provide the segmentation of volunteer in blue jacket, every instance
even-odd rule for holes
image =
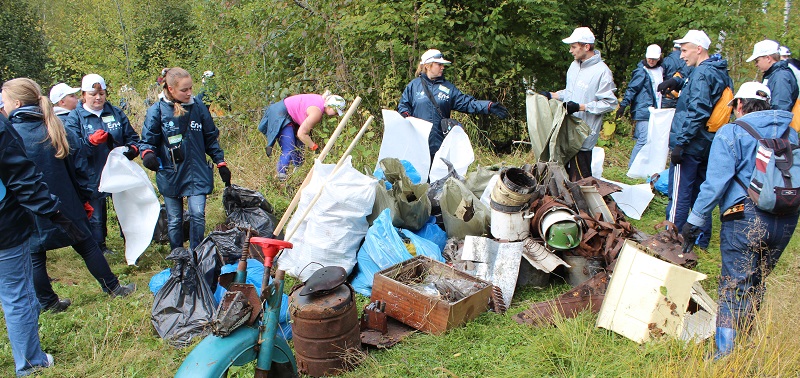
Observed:
[[[674,90],[681,90],[670,132],[671,161],[669,171],[669,199],[666,211],[667,219],[681,229],[685,223],[692,205],[696,199],[702,184],[706,177],[710,147],[715,134],[706,128],[714,107],[720,99],[726,87],[733,88],[733,83],[728,74],[728,63],[717,54],[709,57],[708,50],[711,42],[705,32],[697,30],[689,30],[685,36],[675,42],[681,45],[681,56],[693,70],[686,80],[673,78],[664,81],[657,89],[663,93]],[[704,226],[702,237],[696,242],[700,248],[707,248],[710,240],[711,232],[711,221]]]
[[[657,86],[663,81],[664,72],[662,67],[661,48],[654,44],[647,47],[644,60],[638,63],[637,67],[633,72],[622,101],[616,113],[617,118],[623,115],[630,104],[631,108],[630,113],[634,124],[634,138],[636,142],[632,151],[628,166],[630,167],[638,153],[647,142],[648,122],[650,114],[649,107],[660,108],[661,100],[661,93],[656,90]]]
[[[682,232],[684,240],[694,240],[705,225],[710,223],[709,215],[714,207],[719,205],[722,223],[720,233],[721,270],[718,289],[719,307],[715,340],[716,344],[715,359],[724,356],[732,352],[737,332],[747,332],[764,296],[766,289],[765,280],[777,263],[793,234],[798,221],[798,213],[778,215],[763,211],[755,206],[744,187],[749,184],[757,163],[756,156],[759,142],[738,124],[727,124],[718,130],[712,144],[707,176]],[[798,142],[798,134],[788,127],[793,115],[787,111],[770,109],[769,88],[761,83],[749,82],[742,85],[732,101],[737,120],[746,122],[763,138],[781,138],[788,130],[788,139],[795,146]]]
[[[771,40],[765,40],[755,44],[753,54],[745,61],[749,62],[753,61],[759,71],[764,72],[763,83],[770,89],[771,97],[770,102],[772,109],[791,111],[798,97],[798,84],[794,74],[788,65],[788,62],[780,59],[779,47],[779,43]]]
[[[189,218],[189,245],[192,250],[199,245],[205,235],[205,212],[206,196],[212,192],[214,184],[213,175],[213,166],[206,162],[206,154],[210,157],[218,169],[221,178],[225,185],[230,185],[231,173],[224,159],[224,153],[219,144],[219,131],[216,127],[206,106],[192,96],[193,81],[189,73],[179,66],[166,70],[162,98],[148,109],[143,128],[141,145],[143,165],[147,168],[157,172],[156,181],[159,192],[163,195],[168,217],[168,235],[172,249],[183,246],[183,199],[186,198]]]
[[[75,239],[87,237],[75,227],[70,220],[58,211],[58,199],[50,194],[47,186],[42,180],[42,174],[33,162],[27,158],[21,138],[12,127],[4,116],[0,114],[0,235],[4,235],[0,240],[0,299],[17,376],[29,375],[40,369],[52,366],[54,362],[53,356],[42,351],[38,330],[38,323],[40,306],[33,289],[30,247],[30,240],[33,236],[34,224],[34,215],[49,218],[65,230]]]
[[[405,87],[398,105],[398,112],[405,117],[412,116],[433,123],[428,139],[430,156],[433,157],[440,147],[444,139],[444,133],[439,125],[443,118],[450,118],[452,110],[473,114],[492,114],[501,119],[508,118],[508,111],[502,104],[484,100],[478,100],[471,96],[463,93],[450,82],[444,79],[443,73],[446,64],[452,63],[443,58],[443,54],[437,49],[429,49],[422,55],[416,73],[416,77]]]
[[[34,285],[37,296],[43,311],[62,312],[72,303],[69,299],[60,299],[51,286],[46,266],[46,251],[71,246],[83,259],[89,271],[99,283],[102,289],[112,297],[128,295],[134,291],[135,284],[121,286],[118,279],[112,272],[98,245],[90,235],[88,219],[93,210],[88,204],[92,191],[88,184],[88,164],[80,154],[86,150],[73,132],[67,131],[52,109],[52,104],[42,95],[39,85],[27,78],[18,78],[3,83],[3,94],[8,99],[9,121],[22,138],[27,155],[43,173],[43,180],[60,201],[59,210],[87,236],[81,240],[75,240],[46,218],[37,217],[35,222],[39,237],[32,238],[31,247]]]
[[[664,71],[664,80],[675,77],[679,79],[682,78],[687,78],[690,74],[693,67],[687,65],[685,61],[681,57],[680,44],[674,43],[673,51],[664,58],[662,64]],[[671,92],[663,95],[661,106],[663,108],[675,108],[677,103],[677,98],[675,95],[679,92]]]
[[[113,253],[106,247],[107,226],[107,201],[108,193],[98,192],[98,188],[102,171],[106,163],[108,155],[113,148],[119,146],[128,146],[124,155],[132,161],[138,153],[139,136],[131,126],[127,116],[118,108],[110,104],[107,100],[107,87],[105,81],[99,74],[88,74],[82,78],[81,93],[82,103],[67,116],[63,125],[77,134],[84,146],[88,147],[89,151],[87,155],[90,171],[89,182],[94,191],[90,204],[94,210],[90,223],[92,235],[104,254]]]

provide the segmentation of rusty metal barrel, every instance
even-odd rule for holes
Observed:
[[[300,296],[302,286],[297,287],[290,293],[289,310],[292,323],[293,340],[298,370],[305,374],[316,377],[334,375],[340,372],[351,369],[359,358],[361,347],[359,321],[353,288],[348,284],[343,284],[327,294],[319,296],[310,295]]]

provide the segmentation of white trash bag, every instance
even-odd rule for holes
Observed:
[[[408,161],[419,172],[422,177],[430,170],[431,165],[430,154],[428,146],[428,138],[432,126],[431,122],[413,117],[409,117],[405,118],[396,111],[383,109],[382,113],[384,124],[384,129],[382,142],[377,161],[379,162],[385,158],[390,157]],[[378,163],[376,164],[376,170],[378,167]]]
[[[631,178],[647,178],[658,172],[662,171],[666,165],[668,152],[669,136],[673,117],[675,112],[675,108],[663,109],[658,109],[649,107],[650,115],[648,123],[647,138],[647,142],[640,150],[627,172],[627,176]]]
[[[447,167],[442,158],[448,160],[453,166],[457,173],[463,177],[465,176],[469,167],[475,159],[474,152],[470,140],[463,127],[453,127],[445,137],[439,149],[434,156],[429,175],[429,182],[433,183],[447,176],[449,172]]]
[[[106,163],[103,169],[99,186],[99,191],[112,194],[112,199],[122,232],[125,236],[125,257],[128,265],[135,265],[136,261],[144,252],[151,242],[160,211],[160,204],[150,179],[139,165],[127,159],[123,154],[127,147],[117,147],[110,152]]]

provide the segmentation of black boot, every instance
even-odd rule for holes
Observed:
[[[71,300],[67,298],[60,299],[42,308],[42,312],[48,311],[52,313],[57,313],[64,312],[71,304]]]
[[[126,285],[121,285],[116,288],[117,289],[112,290],[109,294],[112,298],[119,297],[124,297],[129,295],[135,291],[136,287],[135,283],[130,283]]]

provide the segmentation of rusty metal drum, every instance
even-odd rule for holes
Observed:
[[[293,340],[298,370],[305,374],[316,377],[334,375],[340,372],[351,369],[356,361],[360,361],[361,344],[359,322],[354,291],[349,284],[343,284],[329,293],[319,296],[300,296],[302,286],[297,287],[290,293],[289,310],[292,323]]]

